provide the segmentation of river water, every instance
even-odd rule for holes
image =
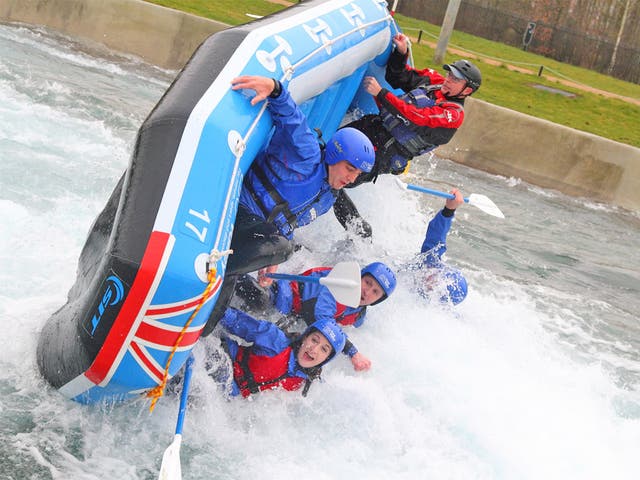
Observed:
[[[421,300],[413,290],[414,277],[401,269],[418,252],[429,217],[443,204],[441,199],[398,189],[389,177],[351,191],[354,200],[375,231],[373,244],[347,235],[330,213],[298,232],[305,247],[279,269],[285,273],[353,258],[362,264],[381,259],[399,270],[399,288],[389,300],[371,309],[364,327],[348,333],[363,353],[374,361],[370,373],[356,373],[343,357],[326,369],[324,384],[314,385],[307,398],[275,391],[248,401],[223,399],[202,368],[204,349],[199,345],[181,452],[184,479],[315,478],[418,479],[636,479],[640,468],[640,287],[640,218],[638,214],[544,190],[512,178],[488,175],[429,155],[414,162],[406,181],[442,190],[457,186],[465,193],[487,194],[507,216],[501,221],[467,205],[460,208],[449,238],[448,261],[464,270],[471,286],[467,300],[453,310]],[[0,325],[0,479],[156,479],[162,454],[173,438],[179,399],[165,396],[151,415],[144,400],[116,406],[82,406],[66,400],[40,377],[35,359],[38,334],[49,316],[65,302],[87,232],[128,162],[137,130],[177,72],[161,71],[133,59],[90,50],[65,38],[21,26],[0,24]]]

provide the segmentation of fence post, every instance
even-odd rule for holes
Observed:
[[[444,60],[449,39],[453,30],[454,25],[460,4],[462,0],[449,0],[446,12],[445,13],[434,55],[434,64],[441,64]]]

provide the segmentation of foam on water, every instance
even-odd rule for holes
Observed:
[[[276,391],[248,400],[225,400],[203,369],[206,346],[217,342],[210,336],[196,347],[197,361],[181,451],[184,478],[290,478],[312,475],[315,479],[357,478],[538,479],[637,478],[637,446],[640,442],[638,295],[638,253],[624,250],[640,238],[637,217],[610,208],[599,208],[507,178],[489,176],[432,156],[417,160],[407,181],[489,195],[508,216],[501,222],[468,206],[460,208],[449,239],[449,261],[464,269],[471,286],[467,300],[454,310],[422,300],[414,291],[419,277],[401,269],[419,250],[428,220],[443,201],[398,189],[389,177],[349,192],[363,215],[373,225],[374,244],[344,232],[330,213],[299,232],[298,239],[305,247],[279,269],[295,273],[309,267],[354,259],[364,264],[381,259],[398,269],[399,287],[390,300],[370,309],[364,328],[348,330],[352,341],[374,362],[371,372],[355,373],[343,356],[326,368],[324,383],[312,386],[308,398]],[[38,333],[51,314],[64,303],[88,229],[125,168],[137,128],[169,83],[164,73],[145,79],[149,71],[98,59],[73,61],[67,73],[63,64],[79,54],[68,45],[42,36],[42,42],[30,40],[31,30],[0,25],[0,54],[20,58],[48,46],[41,65],[34,61],[30,71],[56,71],[56,78],[24,84],[24,66],[0,67],[0,220],[0,317],[4,331],[0,339],[0,466],[9,478],[56,479],[156,479],[163,450],[171,443],[178,407],[176,396],[164,397],[150,416],[144,400],[117,406],[82,406],[66,400],[40,377],[35,360]],[[127,87],[130,92],[122,103],[114,93]],[[74,102],[81,92],[97,101]]]

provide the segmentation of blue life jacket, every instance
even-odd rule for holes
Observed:
[[[431,150],[443,143],[443,133],[440,128],[436,129],[428,127],[416,125],[397,113],[389,110],[383,103],[380,107],[380,116],[385,129],[392,135],[392,139],[405,158],[399,159],[392,159],[393,166],[402,164],[406,165],[407,160]],[[414,105],[418,108],[427,108],[436,105],[435,92],[441,88],[441,84],[420,86],[397,97],[408,103]],[[451,131],[448,140],[452,137],[457,129],[445,129]],[[463,105],[449,99],[448,103],[458,104],[461,110]],[[433,134],[438,131],[437,139]]]

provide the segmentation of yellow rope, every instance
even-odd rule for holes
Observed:
[[[168,378],[170,365],[174,355],[187,330],[195,317],[208,298],[208,295],[216,280],[217,272],[216,268],[213,267],[209,270],[207,278],[209,282],[203,292],[200,302],[194,310],[185,324],[172,348],[171,352],[167,360],[161,383],[149,391],[146,396],[152,399],[149,409],[151,414],[152,413],[158,400],[163,396]]]

